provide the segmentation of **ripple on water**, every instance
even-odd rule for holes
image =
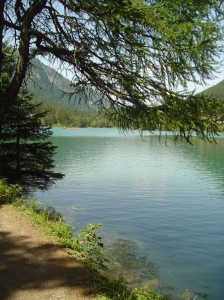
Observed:
[[[87,129],[79,132],[79,136],[57,137],[50,139],[58,146],[56,160],[57,169],[67,175],[46,193],[36,193],[36,197],[46,203],[51,204],[62,211],[66,218],[70,219],[71,207],[75,207],[76,217],[72,219],[75,225],[82,227],[89,223],[102,223],[104,229],[102,233],[105,240],[122,240],[123,245],[131,247],[130,241],[135,241],[135,259],[145,256],[149,262],[153,262],[158,268],[157,278],[162,291],[183,294],[186,289],[206,295],[208,300],[222,300],[224,293],[224,237],[223,233],[224,223],[224,157],[223,153],[224,139],[219,139],[219,145],[205,143],[195,138],[194,147],[184,143],[174,144],[168,141],[168,148],[163,144],[158,144],[158,136],[147,136],[144,143],[138,136],[116,136],[115,131],[109,131],[108,136],[104,130],[100,130],[100,136],[92,129],[88,134]]]

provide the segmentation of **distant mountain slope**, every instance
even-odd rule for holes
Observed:
[[[88,103],[88,107],[83,103],[81,94],[77,94],[70,99],[70,102],[67,96],[62,97],[63,91],[68,92],[72,89],[69,87],[70,81],[62,75],[52,68],[44,64],[38,59],[33,59],[33,66],[29,74],[29,78],[27,78],[27,87],[29,91],[33,93],[35,98],[39,98],[42,101],[51,103],[51,105],[54,103],[63,105],[64,107],[77,109],[80,110],[88,110],[90,108],[94,108],[93,104],[99,97],[100,99],[100,94],[96,95],[98,93],[89,91],[90,98]]]
[[[42,101],[51,105],[58,104],[70,109],[73,108],[79,110],[87,110],[95,108],[93,104],[101,97],[100,93],[94,92],[90,90],[88,91],[89,99],[88,103],[88,107],[84,105],[83,97],[81,94],[77,94],[70,99],[70,102],[67,96],[62,96],[62,91],[68,92],[72,89],[68,86],[72,83],[66,78],[54,69],[46,65],[37,59],[32,60],[33,66],[30,72],[29,77],[31,77],[27,79],[27,88],[33,93],[35,98],[38,98]],[[205,90],[201,93],[208,95],[212,95],[219,98],[224,100],[224,80],[215,85]],[[107,102],[105,106],[109,106]]]
[[[224,100],[224,80],[221,81],[217,84],[203,91],[202,93],[207,95],[210,96],[211,96]]]

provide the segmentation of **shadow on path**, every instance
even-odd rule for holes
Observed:
[[[31,230],[28,235],[21,227],[17,228],[17,232],[1,228],[0,235],[0,299],[67,299],[83,299],[87,298],[87,292],[91,283],[91,275],[84,265],[80,264],[67,254],[59,247],[46,241],[40,234],[34,237],[32,235],[37,233],[25,222],[27,227]],[[0,220],[0,225],[2,225],[2,220]]]

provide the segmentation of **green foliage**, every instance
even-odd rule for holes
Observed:
[[[139,300],[163,300],[168,299],[167,297],[161,294],[150,289],[151,288],[143,287],[145,288],[141,288],[141,289],[136,291],[135,294],[136,292],[136,298],[134,299]]]
[[[50,100],[41,98],[33,97],[32,103],[36,104],[40,102],[44,103],[41,106],[37,107],[36,112],[41,113],[47,111],[49,112],[46,115],[42,116],[41,119],[42,124],[46,126],[53,125],[57,125],[69,127],[76,127],[81,128],[85,127],[108,128],[113,127],[118,125],[114,122],[110,121],[106,114],[106,110],[102,112],[95,109],[88,110],[86,111],[73,108],[68,108],[60,104]]]
[[[9,45],[8,42],[4,42],[2,51],[3,53],[3,59],[2,66],[0,74],[0,93],[1,97],[4,97],[3,96],[12,78],[13,74],[15,70],[16,56],[16,54],[13,50],[12,46]],[[5,99],[3,98],[1,98],[1,102],[2,101]]]
[[[111,287],[111,282],[105,282],[105,286],[100,293],[105,294],[100,296],[100,300],[112,300],[110,299],[117,300],[166,300],[170,299],[167,296],[157,292],[148,287],[147,286],[139,289],[136,288],[132,290],[127,289],[127,286],[120,281],[121,282],[114,282],[112,286]],[[101,290],[100,287],[99,290]]]
[[[208,79],[212,79],[220,64],[219,58],[223,53],[223,22],[224,0],[189,1],[183,0],[171,1],[138,0],[106,1],[89,0],[83,1],[68,0],[53,1],[47,0],[37,1],[15,0],[11,1],[6,0],[0,7],[3,18],[0,28],[1,33],[7,32],[11,40],[16,40],[15,48],[18,52],[17,66],[15,70],[15,75],[4,93],[5,99],[9,106],[15,102],[19,90],[26,75],[28,64],[36,57],[40,55],[52,63],[60,61],[59,69],[66,71],[72,80],[68,94],[78,96],[78,102],[90,104],[90,91],[97,91],[101,97],[95,99],[99,109],[104,111],[105,107],[112,109],[107,112],[116,121],[122,129],[135,128],[151,130],[157,129],[178,132],[178,136],[182,137],[189,141],[192,131],[199,133],[199,137],[205,139],[212,137],[216,134],[217,127],[215,123],[219,122],[223,115],[223,109],[216,98],[202,97],[189,90],[189,83],[203,83]],[[196,106],[196,115],[192,113]],[[105,100],[110,104],[105,106]],[[0,113],[0,125],[2,116]]]
[[[213,97],[214,98],[219,99],[223,101],[224,101],[224,80],[221,81],[217,84],[213,86],[208,88],[201,93],[199,94],[201,94]]]
[[[22,189],[18,184],[12,184],[8,185],[4,179],[0,179],[0,204],[9,203],[13,203],[17,202],[20,196],[21,195]]]
[[[74,229],[73,228],[69,223],[63,222],[62,217],[62,216],[50,207],[47,207],[43,208],[41,204],[34,200],[30,200],[28,201],[26,200],[19,204],[20,209],[22,209],[31,217],[34,222],[38,224],[41,228],[43,228],[46,233],[57,238],[57,240],[61,246],[66,247],[70,247],[72,244],[72,236],[71,229]]]
[[[7,179],[8,183],[18,183],[24,188],[24,192],[28,192],[37,188],[45,190],[57,180],[62,178],[63,174],[54,172],[53,170],[54,166],[52,157],[55,153],[56,146],[52,146],[51,142],[44,140],[50,137],[52,133],[49,127],[42,127],[41,118],[45,116],[47,112],[36,113],[36,109],[42,104],[37,104],[35,105],[30,102],[32,98],[26,90],[22,90],[18,97],[17,104],[13,105],[4,117],[4,125],[2,131],[0,142],[0,175]]]
[[[191,95],[187,99],[181,98],[170,97],[169,102],[167,101],[166,105],[158,106],[158,105],[143,112],[141,109],[133,109],[132,107],[115,109],[115,112],[112,112],[110,117],[118,123],[120,127],[124,130],[135,128],[139,128],[140,132],[144,130],[148,130],[152,131],[156,129],[160,131],[166,131],[168,135],[171,131],[174,135],[176,141],[179,138],[183,138],[191,143],[192,134],[196,132],[197,136],[202,139],[210,142],[214,140],[220,130],[220,124],[223,124],[224,118],[224,101],[205,95]]]
[[[82,253],[87,260],[91,263],[91,267],[104,270],[106,267],[105,263],[107,262],[106,255],[106,251],[102,242],[102,238],[98,236],[95,234],[95,230],[102,229],[102,228],[101,224],[93,225],[95,224],[88,224],[87,226],[80,230],[76,237],[76,250]]]
[[[41,203],[34,200],[18,199],[14,203],[13,200],[11,202],[20,209],[26,212],[26,214],[30,216],[32,220],[36,223],[48,234],[55,237],[60,246],[68,249],[69,253],[74,255],[92,269],[95,270],[105,269],[105,263],[107,260],[106,255],[106,251],[103,246],[101,238],[96,235],[95,231],[103,227],[99,224],[96,225],[92,224],[87,225],[85,228],[81,229],[77,235],[73,237],[72,231],[75,228],[68,223],[69,222],[64,222],[61,213],[56,212],[54,208],[48,206],[46,207],[42,207]],[[7,184],[6,187],[7,190]]]

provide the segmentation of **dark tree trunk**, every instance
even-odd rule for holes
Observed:
[[[15,73],[13,78],[9,86],[4,95],[1,95],[0,104],[1,105],[0,110],[0,137],[1,139],[2,125],[4,115],[11,106],[16,103],[16,99],[25,77],[29,61],[30,43],[31,36],[30,35],[30,31],[32,23],[36,15],[42,11],[46,4],[47,0],[35,0],[29,8],[24,14],[23,16],[20,16],[21,25],[20,26],[20,32],[18,58]],[[0,20],[1,18],[0,27],[0,38],[1,44],[3,42],[1,36],[3,32],[4,23],[3,16],[3,11],[6,0],[1,0],[0,9]],[[2,57],[2,50],[0,56],[0,70],[1,70],[3,55]],[[0,45],[0,51],[2,48],[0,43]]]

